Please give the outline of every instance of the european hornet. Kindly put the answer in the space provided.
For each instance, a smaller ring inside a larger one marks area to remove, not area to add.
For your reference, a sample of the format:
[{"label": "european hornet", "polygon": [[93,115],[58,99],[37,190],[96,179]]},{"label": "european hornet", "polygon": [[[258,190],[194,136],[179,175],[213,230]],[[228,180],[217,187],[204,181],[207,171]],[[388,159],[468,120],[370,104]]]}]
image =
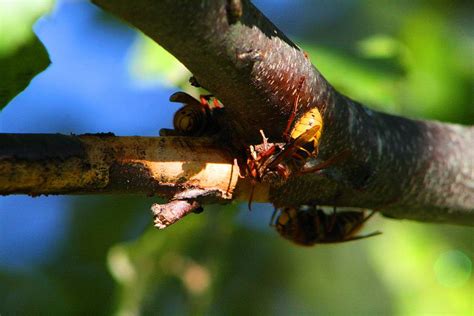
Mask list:
[{"label": "european hornet", "polygon": [[[276,210],[272,217],[272,224],[280,235],[284,238],[302,246],[311,246],[316,244],[335,243],[351,241],[371,237],[382,233],[377,231],[364,235],[356,235],[367,221],[374,215],[373,211],[366,215],[365,212],[349,211],[336,212],[336,208],[332,214],[327,214],[321,209],[314,207],[308,207],[306,210],[303,206],[298,208],[288,207],[280,210]],[[277,218],[274,217],[279,212]]]},{"label": "european hornet", "polygon": [[[283,135],[285,142],[282,146],[278,144],[269,145],[263,131],[260,131],[263,138],[263,144],[255,146],[250,146],[250,154],[247,160],[247,170],[253,181],[262,181],[268,174],[276,174],[286,180],[292,172],[306,172],[303,168],[308,159],[317,155],[318,151],[319,140],[321,136],[323,127],[323,121],[318,108],[314,107],[305,113],[294,123],[299,103],[300,97],[299,92],[305,80],[304,76],[299,82],[293,108]],[[310,173],[325,168],[334,162],[332,158],[332,161],[325,162],[311,168]],[[249,200],[249,210],[253,196],[253,188]]]},{"label": "european hornet", "polygon": [[323,121],[318,108],[314,107],[302,115],[294,124],[293,128],[291,128],[295,119],[296,114],[300,98],[299,92],[304,81],[304,76],[299,83],[296,96],[291,114],[284,132],[283,137],[286,143],[282,146],[274,145],[269,146],[262,130],[263,143],[259,149],[257,146],[250,146],[250,157],[247,161],[247,165],[250,175],[259,181],[263,180],[264,176],[271,172],[275,172],[285,179],[288,178],[291,172],[300,171],[310,157],[316,157],[318,150],[319,140],[321,136],[323,125]]},{"label": "european hornet", "polygon": [[[182,103],[185,105],[175,112],[173,120],[173,124],[174,130],[164,129],[160,130],[160,136],[199,136],[215,134],[218,130],[218,125],[213,115],[215,110],[221,110],[223,107],[216,98],[209,95],[200,95],[200,102],[185,92],[176,92],[170,96],[170,101]],[[209,104],[212,97],[212,108]]]}]

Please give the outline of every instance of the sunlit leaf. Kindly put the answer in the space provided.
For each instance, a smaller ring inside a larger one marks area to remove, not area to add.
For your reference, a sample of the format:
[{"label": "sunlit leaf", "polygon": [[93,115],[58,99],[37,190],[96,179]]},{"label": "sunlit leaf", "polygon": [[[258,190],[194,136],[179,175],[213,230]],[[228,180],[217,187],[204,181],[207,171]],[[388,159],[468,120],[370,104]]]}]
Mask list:
[{"label": "sunlit leaf", "polygon": [[15,96],[24,89],[35,75],[45,69],[50,63],[48,55],[45,49],[33,33],[32,27],[37,18],[50,10],[54,1],[52,0],[0,0],[0,110]]}]

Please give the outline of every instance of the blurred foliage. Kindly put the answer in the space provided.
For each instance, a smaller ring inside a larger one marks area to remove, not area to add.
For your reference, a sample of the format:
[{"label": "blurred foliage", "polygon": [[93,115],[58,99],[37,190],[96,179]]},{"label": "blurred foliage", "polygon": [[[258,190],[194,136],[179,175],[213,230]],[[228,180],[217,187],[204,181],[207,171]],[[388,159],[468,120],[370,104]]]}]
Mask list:
[{"label": "blurred foliage", "polygon": [[472,100],[474,77],[472,59],[472,49],[462,45],[463,38],[457,37],[455,32],[449,32],[449,27],[440,15],[430,11],[424,11],[408,19],[401,29],[398,38],[387,35],[374,35],[356,42],[359,56],[345,53],[332,49],[302,45],[309,54],[313,62],[324,75],[338,90],[352,98],[379,110],[419,118],[434,119],[467,124],[474,123],[474,111]]},{"label": "blurred foliage", "polygon": [[[384,236],[358,243],[311,249],[300,248],[278,239],[275,233],[269,238],[259,230],[253,232],[244,227],[236,227],[231,219],[223,220],[221,215],[202,215],[214,224],[198,224],[209,228],[197,235],[188,230],[192,223],[179,223],[180,240],[193,235],[194,245],[184,242],[182,247],[176,247],[176,236],[167,242],[163,241],[171,232],[148,233],[134,243],[116,246],[109,255],[109,266],[118,282],[121,294],[117,310],[119,314],[136,314],[154,311],[177,314],[270,314],[373,315],[426,315],[430,314],[469,315],[474,314],[472,264],[474,256],[473,229],[467,228],[375,220],[371,226],[381,226]],[[455,20],[445,15],[440,3],[438,11],[421,0],[416,3],[389,3],[394,8],[389,19],[376,21],[376,34],[365,31],[370,21],[353,31],[360,36],[347,39],[347,33],[341,36],[343,44],[338,43],[336,30],[329,33],[335,43],[315,40],[315,32],[306,34],[297,42],[310,56],[312,62],[337,89],[350,97],[378,110],[420,118],[435,119],[468,124],[474,122],[472,97],[474,74],[472,66],[472,39],[467,38],[456,29]],[[135,76],[149,82],[157,81],[189,88],[187,81],[188,75],[177,61],[170,62],[168,52],[140,36],[135,51],[147,51],[132,63]],[[193,292],[185,276],[193,269],[205,271],[205,281],[196,277],[195,282],[209,287],[202,293]],[[378,5],[368,1],[359,9],[380,19],[379,11],[388,1],[383,1]],[[220,241],[227,253],[215,248],[209,242],[209,234]],[[222,279],[224,270],[233,260],[240,260],[239,265],[227,270],[224,283],[216,281]],[[209,254],[204,258],[188,255],[194,247]],[[352,30],[355,26],[340,16],[337,22]],[[175,245],[166,250],[162,249],[171,242]],[[218,233],[214,231],[212,225],[219,225]],[[217,236],[222,229],[229,233]],[[314,45],[310,42],[321,42],[325,45]],[[148,267],[147,272],[140,272],[142,267]],[[253,235],[256,242],[247,242]],[[234,284],[238,284],[238,289],[234,294]],[[252,253],[253,247],[262,248]],[[156,290],[149,290],[151,283]],[[154,263],[150,269],[150,257]]]},{"label": "blurred foliage", "polygon": [[136,80],[140,82],[144,85],[154,85],[179,86],[184,88],[189,85],[188,81],[192,74],[188,71],[186,67],[179,62],[176,58],[148,37],[142,34],[140,34],[131,50],[131,56],[130,71]]},{"label": "blurred foliage", "polygon": [[370,105],[375,108],[395,113],[399,113],[400,109],[397,102],[398,89],[397,88],[403,76],[402,69],[394,63],[390,64],[377,61],[371,61],[333,49],[321,47],[307,46],[303,44],[303,48],[309,55],[311,60],[317,67],[324,77],[341,92],[360,102]]},{"label": "blurred foliage", "polygon": [[[374,269],[390,291],[390,295],[394,303],[396,315],[472,315],[474,304],[473,298],[474,280],[472,276],[472,258],[474,258],[473,237],[473,229],[460,227],[430,227],[425,224],[405,222],[401,223],[388,222],[383,225],[384,234],[390,239],[384,241],[380,239],[370,249],[370,259],[374,264]],[[456,239],[450,240],[454,235],[458,235]]]},{"label": "blurred foliage", "polygon": [[[47,263],[27,271],[0,270],[0,314],[97,315],[130,315],[235,314],[258,315],[264,314],[371,315],[474,315],[472,263],[474,256],[474,233],[473,228],[425,224],[376,218],[366,225],[365,231],[382,230],[383,235],[365,240],[330,246],[298,247],[281,238],[265,223],[272,213],[269,205],[263,220],[260,211],[237,211],[236,205],[224,207],[210,206],[200,215],[192,214],[166,230],[160,231],[151,228],[151,215],[143,212],[156,200],[139,197],[113,197],[75,198],[72,203],[67,235],[61,252]],[[318,11],[314,2],[307,0],[301,10],[293,13],[305,27],[297,42],[309,53],[312,62],[337,89],[352,98],[379,110],[420,118],[427,118],[462,123],[474,124],[473,92],[474,70],[472,66],[473,39],[461,30],[472,26],[472,3],[468,1],[380,1],[336,2],[334,11],[339,13],[327,18],[322,26],[310,16]],[[187,82],[189,73],[165,51],[139,34],[131,53],[131,71],[141,83],[189,86]]]},{"label": "blurred foliage", "polygon": [[48,53],[42,44],[33,33],[32,27],[37,18],[50,10],[54,0],[0,0],[0,67],[1,71],[0,82],[0,110],[13,98],[19,93],[26,88],[29,83],[34,76],[44,70],[50,63]]}]

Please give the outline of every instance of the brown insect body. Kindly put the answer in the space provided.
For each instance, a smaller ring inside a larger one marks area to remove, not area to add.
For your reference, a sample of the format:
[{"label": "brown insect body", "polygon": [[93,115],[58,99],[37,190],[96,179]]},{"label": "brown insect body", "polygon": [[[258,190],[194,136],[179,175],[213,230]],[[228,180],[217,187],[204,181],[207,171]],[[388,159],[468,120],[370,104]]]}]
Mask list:
[{"label": "brown insect body", "polygon": [[[262,182],[267,177],[275,175],[284,180],[288,179],[291,174],[301,172],[308,159],[316,156],[318,152],[319,142],[322,133],[323,121],[319,110],[315,107],[304,113],[295,123],[295,119],[299,104],[300,97],[299,92],[305,80],[303,76],[298,84],[296,97],[293,106],[283,137],[286,141],[284,145],[276,144],[269,145],[265,136],[262,130],[263,144],[255,146],[250,146],[246,166],[247,171],[253,181],[258,181]],[[249,209],[251,204],[253,193],[253,189],[249,201]],[[316,171],[318,166],[312,168]]]},{"label": "brown insect body", "polygon": [[321,136],[323,124],[321,116],[318,109],[314,108],[304,114],[296,123],[291,132],[289,141],[284,146],[281,151],[269,158],[266,163],[266,168],[271,169],[282,164],[293,172],[297,172],[301,170],[309,158],[317,156],[319,144],[319,140]]},{"label": "brown insect body", "polygon": [[335,243],[344,242],[366,238],[380,234],[382,233],[377,231],[366,235],[356,235],[360,230],[368,219],[375,213],[373,212],[367,215],[363,212],[351,211],[334,212],[333,214],[326,214],[323,210],[312,207],[308,209],[287,207],[282,209],[274,221],[272,219],[272,224],[282,237],[302,246],[311,246],[316,244]]},{"label": "brown insect body", "polygon": [[281,147],[274,144],[270,146],[264,146],[263,150],[257,152],[253,146],[250,150],[251,157],[247,163],[253,177],[260,181],[267,175],[271,173],[278,173],[282,178],[287,179],[292,172],[297,172],[302,171],[303,167],[308,159],[317,155],[318,148],[322,127],[322,120],[318,109],[314,108],[303,115],[297,122],[290,135],[288,142]]},{"label": "brown insect body", "polygon": [[298,110],[300,97],[299,93],[306,78],[302,77],[299,82],[296,95],[291,113],[286,126],[283,136],[286,142],[282,147],[277,147],[277,145],[267,146],[265,136],[261,133],[264,139],[263,150],[257,153],[254,146],[250,148],[250,158],[247,163],[251,176],[260,181],[268,174],[275,173],[279,175],[284,179],[288,178],[292,172],[300,172],[308,159],[316,156],[318,152],[319,140],[322,134],[323,122],[319,109],[315,107],[304,113],[295,123],[295,118]]},{"label": "brown insect body", "polygon": [[[305,164],[306,160],[312,156],[316,156],[318,151],[319,143],[323,128],[323,120],[318,108],[314,107],[304,113],[299,119],[294,122],[298,108],[300,98],[299,94],[306,77],[302,77],[299,82],[297,89],[298,93],[295,99],[294,106],[283,135],[287,139],[287,143],[280,156],[286,157],[290,157],[289,161],[296,162],[296,168],[299,169]],[[291,132],[289,132],[292,125],[293,125]]]}]

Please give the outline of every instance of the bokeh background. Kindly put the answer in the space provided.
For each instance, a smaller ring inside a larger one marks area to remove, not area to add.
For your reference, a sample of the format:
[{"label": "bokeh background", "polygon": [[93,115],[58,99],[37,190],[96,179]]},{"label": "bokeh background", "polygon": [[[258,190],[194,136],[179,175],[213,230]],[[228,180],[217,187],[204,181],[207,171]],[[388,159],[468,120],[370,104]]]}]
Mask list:
[{"label": "bokeh background", "polygon": [[[382,230],[384,235],[356,242],[310,248],[297,247],[282,238],[268,225],[273,210],[270,204],[257,204],[250,213],[245,205],[209,206],[201,215],[191,215],[164,231],[153,230],[149,208],[155,199],[138,196],[52,196],[46,197],[0,196],[0,315],[40,315],[237,314],[398,315],[474,315],[474,279],[472,275],[474,252],[474,228],[427,224],[376,217],[366,226],[366,231]],[[339,0],[335,1],[285,0],[259,0],[253,2],[300,46],[304,49],[326,78],[341,91],[375,109],[417,118],[435,119],[463,124],[474,124],[473,91],[474,5],[472,1],[415,0],[405,1]],[[168,102],[168,95],[182,88],[197,94],[187,83],[189,75],[183,67],[157,45],[136,31],[85,1],[56,1],[52,11],[34,23],[34,30],[49,52],[52,64],[0,112],[0,132],[19,133],[63,133],[112,132],[118,135],[157,135],[160,128],[171,127],[171,118],[178,105]],[[0,39],[0,48],[15,45],[15,39],[28,37],[26,27],[53,2],[49,0],[0,0],[0,27],[12,37]]]}]

